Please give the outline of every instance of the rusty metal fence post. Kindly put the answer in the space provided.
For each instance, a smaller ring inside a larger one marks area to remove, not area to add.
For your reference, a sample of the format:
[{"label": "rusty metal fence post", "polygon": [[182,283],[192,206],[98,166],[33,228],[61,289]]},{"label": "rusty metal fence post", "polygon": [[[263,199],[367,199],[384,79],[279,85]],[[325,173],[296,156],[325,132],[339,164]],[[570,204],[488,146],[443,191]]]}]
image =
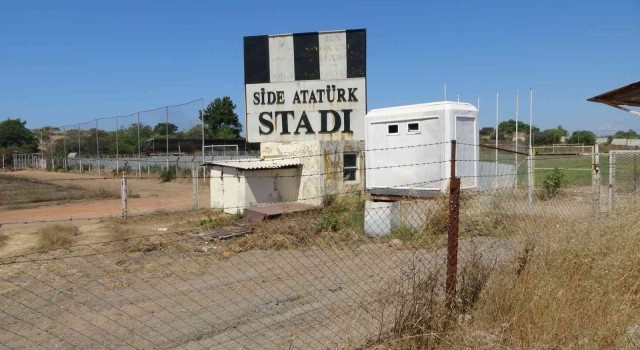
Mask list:
[{"label": "rusty metal fence post", "polygon": [[456,294],[457,274],[458,236],[459,214],[460,190],[460,180],[456,175],[456,140],[451,140],[451,166],[450,173],[449,196],[448,231],[447,252],[448,250],[447,261],[446,296],[446,306],[449,311],[453,311]]}]

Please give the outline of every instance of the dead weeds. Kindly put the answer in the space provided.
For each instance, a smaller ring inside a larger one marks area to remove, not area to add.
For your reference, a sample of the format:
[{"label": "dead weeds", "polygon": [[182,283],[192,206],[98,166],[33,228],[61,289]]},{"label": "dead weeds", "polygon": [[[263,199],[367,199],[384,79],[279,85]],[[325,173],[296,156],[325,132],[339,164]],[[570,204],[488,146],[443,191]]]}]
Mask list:
[{"label": "dead weeds", "polygon": [[70,224],[54,224],[54,225],[38,229],[35,234],[38,236],[39,248],[41,250],[49,250],[69,246],[73,243],[76,237],[80,235],[80,231],[78,227]]}]

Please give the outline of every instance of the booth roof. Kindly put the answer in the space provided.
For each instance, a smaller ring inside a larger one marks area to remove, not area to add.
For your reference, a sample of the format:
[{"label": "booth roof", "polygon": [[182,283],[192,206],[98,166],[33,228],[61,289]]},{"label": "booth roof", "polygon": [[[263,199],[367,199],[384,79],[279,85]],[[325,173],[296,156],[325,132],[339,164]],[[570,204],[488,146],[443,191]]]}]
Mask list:
[{"label": "booth roof", "polygon": [[595,102],[599,102],[616,107],[617,106],[625,105],[629,106],[640,107],[640,81],[638,81],[627,85],[613,90],[588,99],[588,101]]},{"label": "booth roof", "polygon": [[208,162],[204,164],[214,166],[228,167],[246,170],[274,169],[295,167],[301,164],[299,158],[292,158],[288,159],[272,159],[228,161]]}]

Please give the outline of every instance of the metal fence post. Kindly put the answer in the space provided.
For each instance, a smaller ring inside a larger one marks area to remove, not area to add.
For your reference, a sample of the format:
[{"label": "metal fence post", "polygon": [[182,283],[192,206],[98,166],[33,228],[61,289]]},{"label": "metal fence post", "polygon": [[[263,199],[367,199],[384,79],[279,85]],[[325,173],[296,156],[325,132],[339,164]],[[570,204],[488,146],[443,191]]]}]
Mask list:
[{"label": "metal fence post", "polygon": [[447,261],[446,296],[446,306],[450,313],[453,311],[456,293],[457,275],[458,236],[459,212],[460,188],[460,180],[456,175],[456,140],[451,140],[451,172],[449,188],[449,204],[447,252],[448,250]]},{"label": "metal fence post", "polygon": [[593,190],[594,202],[596,213],[599,217],[600,211],[600,194],[601,180],[599,154],[599,145],[596,143],[593,149],[592,164],[592,182]]},{"label": "metal fence post", "polygon": [[534,173],[533,148],[529,146],[528,167],[527,179],[528,183],[528,203],[530,210],[532,207],[533,194],[534,178]]},{"label": "metal fence post", "polygon": [[614,183],[615,159],[614,154],[610,149],[609,156],[609,184],[608,189],[609,193],[609,212],[611,213],[613,212],[614,202]]},{"label": "metal fence post", "polygon": [[122,171],[121,190],[121,196],[122,216],[123,218],[127,218],[128,213],[127,206],[127,182],[126,173]]},{"label": "metal fence post", "polygon": [[192,163],[191,170],[193,187],[193,191],[194,201],[193,207],[194,211],[199,209],[198,190],[198,174],[197,167],[195,167],[193,161]]}]

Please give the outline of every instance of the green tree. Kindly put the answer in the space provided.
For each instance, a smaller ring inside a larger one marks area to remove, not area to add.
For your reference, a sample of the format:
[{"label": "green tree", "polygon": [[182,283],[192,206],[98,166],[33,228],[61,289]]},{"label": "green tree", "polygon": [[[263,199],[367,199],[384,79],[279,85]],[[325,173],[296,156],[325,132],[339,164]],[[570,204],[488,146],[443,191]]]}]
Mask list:
[{"label": "green tree", "polygon": [[587,145],[594,145],[596,140],[596,136],[593,132],[585,130],[577,130],[579,131],[574,131],[568,141],[570,143],[581,143]]},{"label": "green tree", "polygon": [[625,131],[621,130],[616,132],[613,136],[613,138],[621,138],[625,139],[627,138],[632,139],[636,139],[639,137],[638,136],[637,132],[632,129],[627,130],[629,131]]},{"label": "green tree", "polygon": [[[516,121],[513,119],[509,119],[509,120],[501,122],[498,127],[498,132],[499,140],[504,140],[514,133],[516,129]],[[521,132],[529,133],[529,124],[525,123],[519,120],[517,124],[518,126],[518,131]],[[532,129],[534,135],[539,132],[539,128],[533,126]],[[491,138],[495,140],[495,135]]]},{"label": "green tree", "polygon": [[565,138],[568,134],[568,131],[560,126],[556,126],[558,127],[552,129],[548,129],[536,134],[534,134],[535,138],[535,145],[549,145],[561,142],[563,135]]},{"label": "green tree", "polygon": [[26,122],[19,119],[7,119],[7,120],[0,122],[0,148],[4,149],[11,152],[15,151],[28,153],[31,152],[36,152],[38,149],[38,140],[32,132],[25,127]]},{"label": "green tree", "polygon": [[168,135],[172,135],[176,133],[178,129],[177,125],[170,123],[159,123],[154,127],[153,132],[154,133],[158,135],[166,135],[167,133],[167,126],[168,128]]},{"label": "green tree", "polygon": [[217,98],[206,107],[201,113],[201,119],[204,118],[204,124],[208,127],[209,135],[215,138],[235,138],[239,137],[242,130],[242,125],[240,124],[238,116],[235,112],[236,105],[232,101],[230,97],[226,96],[221,98]]}]

